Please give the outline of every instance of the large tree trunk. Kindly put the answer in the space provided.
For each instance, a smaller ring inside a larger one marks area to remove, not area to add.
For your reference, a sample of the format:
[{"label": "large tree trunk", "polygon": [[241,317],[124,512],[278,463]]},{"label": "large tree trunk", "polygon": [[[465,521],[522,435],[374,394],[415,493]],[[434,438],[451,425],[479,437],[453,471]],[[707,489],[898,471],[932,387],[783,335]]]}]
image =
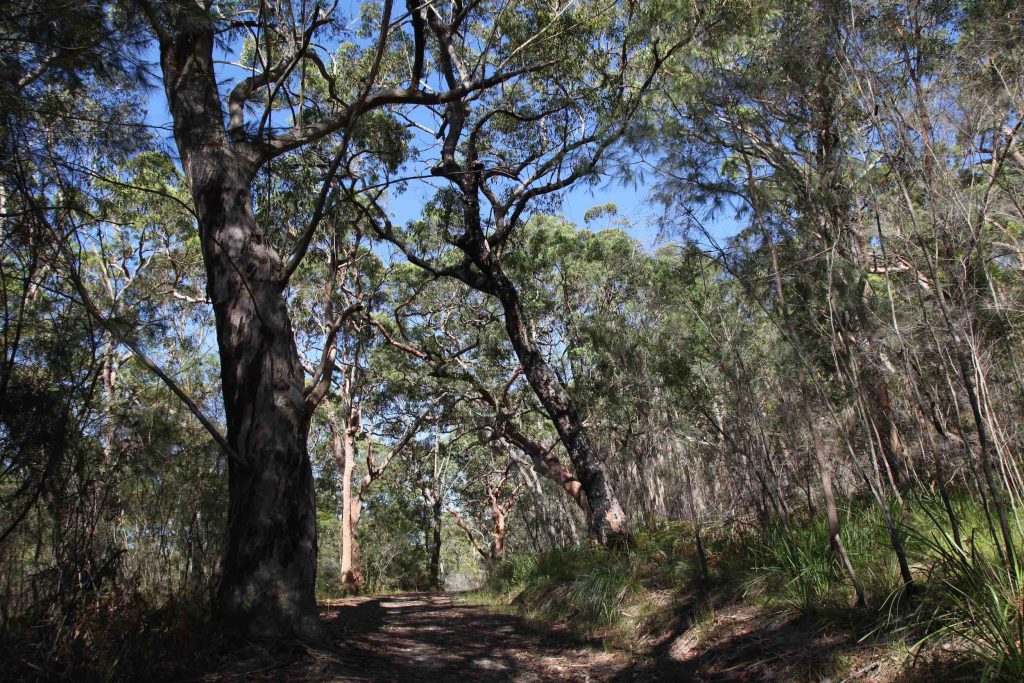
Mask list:
[{"label": "large tree trunk", "polygon": [[572,462],[576,476],[585,492],[590,510],[589,522],[591,537],[601,544],[607,543],[610,534],[617,534],[626,531],[626,518],[609,482],[605,464],[598,451],[594,449],[581,419],[566,389],[548,364],[529,331],[526,314],[515,286],[498,267],[489,274],[494,285],[495,293],[503,308],[507,334],[529,383],[551,419]]},{"label": "large tree trunk", "polygon": [[355,530],[356,519],[353,514],[353,508],[359,503],[352,497],[351,486],[351,480],[354,463],[354,454],[350,443],[346,444],[343,498],[342,539],[341,578],[343,591],[348,594],[358,594],[359,584],[356,568],[357,553],[356,549]]},{"label": "large tree trunk", "polygon": [[214,31],[206,17],[182,11],[172,35],[161,41],[161,64],[178,149],[195,204],[207,277],[207,292],[214,306],[228,442],[234,452],[229,463],[229,513],[220,566],[221,575],[214,603],[215,614],[226,625],[256,636],[317,638],[321,632],[314,597],[317,538],[312,474],[306,445],[310,414],[303,391],[304,380],[283,293],[281,258],[266,243],[253,214],[250,185],[254,169],[243,153],[232,147],[227,138],[213,67]]},{"label": "large tree trunk", "polygon": [[216,608],[222,620],[244,624],[252,633],[312,635],[318,624],[314,594],[317,542],[313,481],[307,449],[309,414],[303,392],[303,376],[282,291],[275,281],[278,263],[249,242],[258,238],[250,207],[248,187],[221,180],[193,185],[198,207],[214,193],[214,206],[203,206],[199,212],[204,237],[209,293],[215,312],[228,440],[238,458],[229,464],[229,516],[223,550],[221,583]]}]

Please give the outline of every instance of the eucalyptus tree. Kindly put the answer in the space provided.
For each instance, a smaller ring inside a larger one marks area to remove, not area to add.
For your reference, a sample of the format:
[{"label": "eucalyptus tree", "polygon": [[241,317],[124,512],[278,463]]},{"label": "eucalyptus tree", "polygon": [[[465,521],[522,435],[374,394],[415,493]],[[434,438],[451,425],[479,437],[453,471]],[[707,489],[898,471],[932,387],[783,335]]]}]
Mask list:
[{"label": "eucalyptus tree", "polygon": [[[437,419],[447,395],[413,373],[399,379],[383,344],[384,340],[372,322],[374,312],[388,305],[380,293],[390,273],[369,250],[361,248],[357,236],[348,260],[347,277],[340,278],[336,289],[351,300],[344,310],[353,312],[344,328],[327,341],[335,347],[333,361],[340,367],[326,398],[326,419],[331,435],[331,451],[338,473],[341,492],[341,586],[344,593],[357,593],[360,587],[358,524],[374,483],[386,474],[394,461],[402,458],[419,433]],[[327,305],[320,326],[326,330],[334,318],[331,306]],[[357,457],[362,460],[361,476],[356,480]],[[327,279],[332,283],[339,279],[336,275]]]},{"label": "eucalyptus tree", "polygon": [[442,556],[444,514],[454,493],[455,486],[463,476],[460,459],[466,434],[457,427],[435,426],[409,449],[408,469],[411,474],[411,482],[418,491],[425,505],[426,518],[423,526],[424,545],[428,550],[427,580],[430,588],[437,590],[441,588],[444,571]]},{"label": "eucalyptus tree", "polygon": [[[451,34],[431,34],[429,40],[422,29],[425,7],[396,8],[391,0],[364,6],[365,34],[354,33],[337,5],[276,3],[198,4],[181,0],[137,0],[159,48],[161,75],[178,152],[194,205],[217,332],[230,463],[228,528],[223,550],[216,611],[222,621],[255,634],[320,636],[314,600],[316,535],[312,477],[306,444],[311,414],[333,375],[330,359],[317,383],[308,387],[297,351],[288,306],[288,286],[322,220],[336,206],[336,180],[344,179],[351,169],[341,168],[360,125],[376,110],[449,103],[537,68],[537,64],[523,59],[485,64],[474,77],[454,84],[435,77],[435,67],[454,56],[469,61],[471,48]],[[291,230],[260,222],[253,180],[316,145],[333,146],[307,225]],[[498,31],[502,13],[488,5],[454,5],[451,20],[455,26],[480,21]],[[543,8],[524,7],[519,16],[529,17],[533,30],[516,38],[526,43],[551,22]],[[242,60],[230,67],[223,58]]]},{"label": "eucalyptus tree", "polygon": [[458,491],[461,511],[450,507],[448,511],[454,522],[465,534],[473,548],[487,565],[504,559],[509,518],[528,480],[523,477],[514,457],[496,448],[486,446],[475,449],[474,458],[463,466],[473,472],[466,479],[466,487]]},{"label": "eucalyptus tree", "polygon": [[[658,445],[657,414],[677,403],[671,387],[685,381],[690,361],[686,348],[694,331],[684,312],[694,279],[685,251],[667,247],[653,255],[620,228],[590,231],[553,217],[536,216],[521,231],[522,248],[508,257],[507,270],[521,286],[523,304],[537,324],[537,340],[552,365],[569,385],[588,424],[592,425],[593,439],[615,473],[619,492],[635,515],[645,520],[665,517],[673,500],[675,459]],[[603,206],[587,213],[593,228],[598,213],[614,213],[614,207]],[[627,218],[618,221],[629,228]],[[676,302],[666,300],[680,294]],[[679,287],[670,291],[671,281]]]},{"label": "eucalyptus tree", "polygon": [[[413,263],[435,276],[455,278],[495,299],[501,304],[506,332],[525,375],[559,435],[590,504],[590,534],[603,544],[611,534],[626,531],[627,519],[616,496],[600,452],[595,449],[573,398],[538,346],[532,321],[522,302],[519,288],[506,272],[502,259],[516,249],[517,234],[527,216],[576,182],[595,180],[614,167],[616,145],[644,105],[644,98],[664,63],[675,53],[701,41],[731,10],[728,1],[693,4],[606,5],[582,2],[558,8],[549,27],[551,35],[528,43],[517,38],[535,32],[532,18],[506,16],[501,29],[518,40],[491,46],[475,60],[447,56],[438,65],[450,89],[473,79],[481,67],[513,58],[541,61],[549,67],[483,93],[455,98],[446,103],[430,131],[440,143],[428,173],[447,182],[437,195],[434,209],[410,230],[397,230],[379,205],[375,213],[379,234],[397,246]],[[441,42],[456,34],[466,41],[486,41],[487,26],[481,36],[473,25],[446,21],[434,5],[425,9],[427,29]]]},{"label": "eucalyptus tree", "polygon": [[557,485],[588,520],[590,510],[584,490],[572,470],[562,462],[557,452],[559,441],[537,418],[541,409],[523,376],[523,372],[502,328],[501,315],[493,301],[454,279],[436,280],[419,269],[404,272],[393,280],[390,317],[376,315],[370,319],[393,351],[391,363],[406,368],[410,376],[416,376],[436,394],[443,394],[462,404],[457,420],[464,426],[472,428],[483,441],[493,443],[501,441],[517,449],[537,474]]}]

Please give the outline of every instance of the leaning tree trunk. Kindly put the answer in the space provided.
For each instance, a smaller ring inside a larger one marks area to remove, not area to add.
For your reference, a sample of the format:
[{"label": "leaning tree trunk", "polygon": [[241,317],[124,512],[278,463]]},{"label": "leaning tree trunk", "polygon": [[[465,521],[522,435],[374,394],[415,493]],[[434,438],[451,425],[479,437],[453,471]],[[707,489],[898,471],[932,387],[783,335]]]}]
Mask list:
[{"label": "leaning tree trunk", "polygon": [[506,429],[505,434],[506,438],[529,457],[534,471],[538,474],[552,481],[568,495],[582,512],[589,528],[590,524],[590,510],[585,493],[580,482],[564,464],[560,461],[556,455],[515,429]]},{"label": "leaning tree trunk", "polygon": [[526,314],[515,286],[498,267],[490,273],[495,293],[503,308],[507,334],[529,383],[551,419],[572,462],[576,476],[584,490],[590,511],[589,519],[590,535],[599,543],[606,544],[610,535],[625,532],[626,518],[609,482],[604,461],[592,444],[582,421],[568,392],[547,362],[529,331]]},{"label": "leaning tree trunk", "polygon": [[[463,202],[462,212],[465,231],[453,244],[466,255],[476,270],[466,269],[454,276],[474,288],[495,297],[502,306],[507,334],[525,376],[553,424],[570,458],[589,505],[590,513],[588,524],[591,538],[602,545],[607,544],[610,536],[626,532],[627,520],[609,481],[603,457],[592,445],[585,427],[567,390],[545,359],[529,330],[528,315],[522,304],[517,288],[501,268],[500,250],[492,250],[485,233],[479,198],[481,187],[479,174],[461,174],[453,159],[448,158],[453,165],[435,168],[431,174],[445,176],[461,189]],[[467,110],[464,102],[458,107],[450,106],[447,113],[463,116]],[[453,124],[451,131],[461,129]],[[473,160],[469,165],[476,167]]]},{"label": "leaning tree trunk", "polygon": [[250,189],[254,166],[227,138],[213,67],[214,32],[212,26],[183,11],[172,34],[161,41],[161,66],[178,149],[195,205],[207,277],[207,291],[214,308],[228,442],[233,451],[229,464],[229,511],[213,611],[222,623],[253,635],[316,638],[321,632],[314,597],[317,539],[313,481],[306,443],[310,416],[304,397],[304,379],[283,294],[281,257],[268,246],[254,218]]},{"label": "leaning tree trunk", "polygon": [[[818,430],[813,421],[814,419],[806,405],[806,396],[804,402],[804,416],[811,434],[812,445],[821,483],[831,548],[850,579],[855,592],[855,606],[861,608],[866,606],[866,595],[863,587],[858,578],[840,534],[840,526],[834,488],[830,468],[824,454],[824,448]],[[803,378],[801,370],[801,387]]]}]

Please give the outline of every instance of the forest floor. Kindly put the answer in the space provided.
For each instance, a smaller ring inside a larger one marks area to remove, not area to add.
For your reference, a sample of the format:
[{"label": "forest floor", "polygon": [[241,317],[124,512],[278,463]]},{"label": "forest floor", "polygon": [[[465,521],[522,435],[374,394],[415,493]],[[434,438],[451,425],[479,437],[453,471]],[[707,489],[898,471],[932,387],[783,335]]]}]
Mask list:
[{"label": "forest floor", "polygon": [[585,642],[575,638],[564,628],[542,628],[519,617],[468,601],[454,594],[408,593],[396,595],[346,598],[322,603],[321,615],[329,631],[332,646],[325,648],[305,648],[282,651],[281,647],[265,648],[252,646],[221,663],[214,672],[189,680],[208,681],[365,681],[407,683],[499,681],[610,681],[630,663],[627,655],[603,651],[599,642]]},{"label": "forest floor", "polygon": [[564,625],[541,625],[452,594],[411,593],[388,596],[362,597],[330,601],[322,606],[322,615],[331,635],[331,647],[285,649],[254,647],[235,653],[208,673],[188,681],[366,681],[393,682],[560,681],[616,682],[625,681],[735,682],[746,681],[917,681],[931,678],[925,667],[916,668],[915,675],[907,677],[906,658],[885,649],[860,643],[851,632],[805,617],[771,615],[752,607],[723,608],[696,621],[693,614],[680,613],[676,627],[658,637],[644,653],[606,651],[598,640],[586,641],[573,636]]}]

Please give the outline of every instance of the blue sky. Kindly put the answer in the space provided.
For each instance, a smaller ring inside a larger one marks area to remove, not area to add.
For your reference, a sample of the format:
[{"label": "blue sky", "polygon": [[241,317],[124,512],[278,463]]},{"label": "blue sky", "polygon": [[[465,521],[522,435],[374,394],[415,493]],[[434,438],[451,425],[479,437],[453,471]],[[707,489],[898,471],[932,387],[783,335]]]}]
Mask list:
[{"label": "blue sky", "polygon": [[[609,180],[594,185],[579,183],[561,194],[561,214],[579,226],[599,229],[610,227],[624,228],[647,249],[671,240],[673,236],[662,235],[657,224],[663,208],[650,197],[657,178],[649,171],[644,178],[626,183]],[[160,71],[156,46],[152,47],[142,58],[150,64],[150,71],[157,77],[153,87],[147,91],[147,100],[141,104],[145,111],[145,121],[163,141],[166,151],[176,158],[177,154],[171,130],[169,113],[162,85],[159,81]],[[392,194],[388,200],[388,209],[395,224],[400,225],[419,216],[423,206],[441,183],[434,178],[427,181],[411,181],[405,192]],[[708,222],[707,227],[715,239],[721,240],[737,233],[738,225],[726,214]],[[591,227],[585,224],[584,215],[590,208],[614,202],[618,210],[618,218],[598,220]],[[236,78],[247,75],[237,68],[222,62],[219,66],[218,77],[226,94]],[[218,55],[224,62],[232,59],[233,55]]]}]

